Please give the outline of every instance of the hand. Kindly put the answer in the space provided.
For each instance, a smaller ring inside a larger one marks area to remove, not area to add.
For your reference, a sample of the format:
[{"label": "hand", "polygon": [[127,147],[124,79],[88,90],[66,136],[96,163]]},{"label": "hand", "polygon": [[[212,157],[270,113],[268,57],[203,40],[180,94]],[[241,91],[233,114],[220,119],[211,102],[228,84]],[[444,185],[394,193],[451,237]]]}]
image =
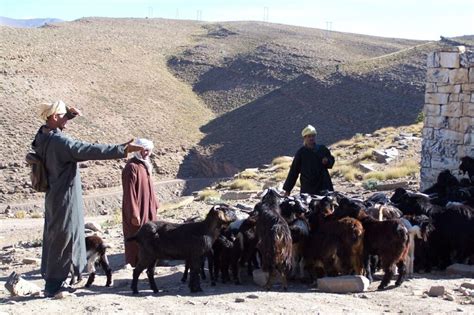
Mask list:
[{"label": "hand", "polygon": [[328,163],[328,159],[329,158],[325,157],[322,159],[322,164],[325,165],[329,164]]},{"label": "hand", "polygon": [[74,107],[67,107],[67,113],[70,118],[70,119],[75,117],[78,116],[82,116],[82,114],[80,110]]},{"label": "hand", "polygon": [[132,225],[136,226],[140,226],[140,220],[138,218],[134,217],[133,217],[131,221]]},{"label": "hand", "polygon": [[132,143],[134,140],[135,139],[131,139],[131,140],[125,143],[124,142],[125,148],[125,150],[126,154],[140,151],[144,149],[143,147]]}]

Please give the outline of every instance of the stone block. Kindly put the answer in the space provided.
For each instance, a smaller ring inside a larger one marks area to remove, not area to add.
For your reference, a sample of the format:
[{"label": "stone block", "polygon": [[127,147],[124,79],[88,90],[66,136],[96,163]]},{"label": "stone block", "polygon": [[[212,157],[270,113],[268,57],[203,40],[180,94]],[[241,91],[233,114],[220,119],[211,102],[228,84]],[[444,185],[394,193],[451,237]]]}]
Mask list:
[{"label": "stone block", "polygon": [[457,84],[451,85],[438,85],[437,88],[437,92],[440,93],[460,93],[461,91],[461,84]]},{"label": "stone block", "polygon": [[440,67],[440,56],[438,52],[432,52],[428,54],[427,59],[427,67],[430,68],[436,68]]},{"label": "stone block", "polygon": [[461,284],[461,288],[462,287],[469,289],[474,290],[474,282],[465,282]]},{"label": "stone block", "polygon": [[472,51],[466,51],[466,52],[460,55],[460,65],[465,68],[474,67],[474,52]]},{"label": "stone block", "polygon": [[396,189],[397,188],[408,188],[408,182],[406,181],[400,181],[398,182],[389,183],[383,184],[379,184],[376,186],[376,190],[379,191],[392,191]]},{"label": "stone block", "polygon": [[448,100],[448,104],[450,102],[458,102],[459,100],[459,95],[461,94],[453,93],[451,94],[449,94]]},{"label": "stone block", "polygon": [[429,291],[428,294],[428,295],[432,297],[436,297],[443,296],[445,292],[445,287],[443,286],[432,286]]},{"label": "stone block", "polygon": [[447,45],[446,43],[446,45],[439,48],[438,51],[439,52],[451,52],[464,53],[466,50],[465,46],[459,45],[461,46],[457,46]]},{"label": "stone block", "polygon": [[474,102],[474,94],[471,95],[471,100],[470,100],[473,104]]},{"label": "stone block", "polygon": [[458,155],[459,157],[470,156],[474,156],[474,145],[463,145],[458,147]]},{"label": "stone block", "polygon": [[447,267],[446,272],[449,274],[460,275],[464,277],[470,277],[470,278],[474,277],[474,265],[456,264],[454,264]]},{"label": "stone block", "polygon": [[[474,129],[474,115],[470,115],[472,116],[470,117],[464,117],[460,118],[460,124],[459,129],[458,131],[462,133],[472,132]],[[472,104],[471,109],[471,113],[473,113],[474,114],[474,104],[470,103]]]},{"label": "stone block", "polygon": [[459,131],[460,127],[460,118],[456,117],[452,117],[448,118],[448,127],[450,131]]},{"label": "stone block", "polygon": [[257,191],[227,191],[222,193],[221,198],[223,200],[241,200],[250,199],[250,198],[258,193]]},{"label": "stone block", "polygon": [[455,52],[440,52],[439,55],[439,61],[440,67],[447,68],[459,68],[460,66],[460,57],[459,53]]},{"label": "stone block", "polygon": [[5,284],[6,290],[13,296],[30,296],[39,294],[42,290],[38,286],[31,282],[24,280],[20,275],[15,272],[13,272],[8,278]]},{"label": "stone block", "polygon": [[455,69],[449,70],[449,78],[448,82],[451,84],[460,84],[467,83],[468,81],[468,69],[462,68],[458,68],[460,69]]},{"label": "stone block", "polygon": [[445,93],[425,93],[425,103],[428,104],[447,104],[449,94]]},{"label": "stone block", "polygon": [[441,106],[441,116],[452,117],[458,117],[462,116],[462,103],[458,102],[452,102]]},{"label": "stone block", "polygon": [[85,222],[84,228],[95,232],[102,232],[102,229],[100,225],[96,222],[87,222],[86,224]]},{"label": "stone block", "polygon": [[448,126],[448,122],[447,117],[437,116],[425,116],[424,125],[425,127],[436,128],[434,129],[447,128]]},{"label": "stone block", "polygon": [[463,116],[467,116],[474,117],[474,103],[472,102],[468,102],[470,103],[462,103],[462,114]]},{"label": "stone block", "polygon": [[474,132],[471,132],[464,135],[464,144],[467,145],[474,145]]},{"label": "stone block", "polygon": [[424,154],[423,156],[422,154],[420,165],[421,163],[421,167],[423,167],[427,168],[431,167],[431,156],[429,155]]},{"label": "stone block", "polygon": [[464,134],[460,132],[448,129],[444,129],[442,135],[442,141],[444,141],[447,143],[452,143],[459,144],[463,143],[464,139]]},{"label": "stone block", "polygon": [[430,83],[448,83],[449,81],[449,69],[433,68],[428,68],[427,72],[426,81]]},{"label": "stone block", "polygon": [[376,170],[374,166],[374,164],[370,163],[359,163],[359,167],[363,173],[364,172],[367,173],[367,172],[371,172]]},{"label": "stone block", "polygon": [[425,115],[432,116],[439,116],[441,112],[441,105],[435,104],[425,104],[424,109],[424,111]]},{"label": "stone block", "polygon": [[470,102],[471,98],[471,94],[466,93],[463,93],[459,94],[459,101],[464,102]]},{"label": "stone block", "polygon": [[469,81],[470,83],[474,83],[474,67],[471,67],[469,70]]},{"label": "stone block", "polygon": [[474,83],[464,83],[466,84],[462,84],[462,92],[465,93],[470,93],[474,91]]},{"label": "stone block", "polygon": [[430,128],[424,127],[422,131],[422,137],[425,139],[431,139],[429,140],[433,139],[433,133],[434,129],[432,128]]},{"label": "stone block", "polygon": [[363,292],[367,290],[369,286],[369,281],[366,277],[362,276],[358,276],[346,275],[348,276],[331,277],[327,277],[321,278],[317,280],[318,289],[322,292],[337,293],[354,293]]},{"label": "stone block", "polygon": [[437,91],[437,84],[435,83],[431,83],[427,82],[425,85],[425,92],[428,93],[436,93]]},{"label": "stone block", "polygon": [[454,158],[448,158],[442,157],[440,158],[432,158],[431,163],[431,167],[433,168],[445,170],[445,169],[454,170],[459,166],[459,160],[453,157]]}]

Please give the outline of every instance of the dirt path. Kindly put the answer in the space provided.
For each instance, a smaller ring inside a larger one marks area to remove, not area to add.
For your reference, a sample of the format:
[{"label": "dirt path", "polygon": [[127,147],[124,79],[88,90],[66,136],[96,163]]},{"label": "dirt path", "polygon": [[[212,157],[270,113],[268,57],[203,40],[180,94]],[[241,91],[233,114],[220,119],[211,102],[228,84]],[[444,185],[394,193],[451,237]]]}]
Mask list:
[{"label": "dirt path", "polygon": [[[33,282],[42,288],[44,284],[39,273],[39,265],[24,265],[21,260],[26,257],[40,257],[41,247],[16,246],[0,250],[0,259],[10,259],[9,263],[0,265],[0,313],[15,314],[42,313],[54,314],[65,313],[133,313],[137,314],[162,313],[235,313],[384,313],[448,313],[459,312],[474,313],[474,301],[472,297],[465,297],[457,290],[461,283],[473,280],[465,278],[453,278],[443,273],[425,274],[416,275],[414,279],[404,282],[401,287],[395,288],[391,286],[388,290],[380,292],[376,291],[380,279],[376,280],[370,287],[369,291],[362,294],[334,294],[322,293],[311,287],[298,281],[291,282],[288,292],[282,292],[280,284],[276,284],[271,292],[266,292],[254,284],[251,278],[242,273],[244,285],[225,284],[219,283],[213,288],[208,281],[203,281],[203,294],[190,294],[187,285],[180,283],[183,267],[182,262],[171,262],[171,266],[157,268],[156,281],[161,293],[153,294],[150,289],[144,273],[139,283],[140,295],[132,296],[130,289],[132,270],[124,268],[123,241],[120,226],[116,226],[105,231],[102,236],[112,247],[109,253],[114,282],[111,288],[104,287],[105,278],[100,269],[93,286],[87,290],[80,285],[75,297],[69,297],[63,300],[57,300],[41,298],[11,298],[3,288],[8,275],[13,271],[22,273],[25,279]],[[16,244],[20,237],[32,236],[42,228],[42,218],[28,220],[0,220],[0,236],[5,237],[9,244]],[[443,285],[454,297],[454,301],[445,300],[441,297],[433,298],[422,295],[433,285]],[[189,213],[206,211],[207,205],[195,204],[182,211]],[[98,220],[108,218],[103,216],[87,219]]]}]

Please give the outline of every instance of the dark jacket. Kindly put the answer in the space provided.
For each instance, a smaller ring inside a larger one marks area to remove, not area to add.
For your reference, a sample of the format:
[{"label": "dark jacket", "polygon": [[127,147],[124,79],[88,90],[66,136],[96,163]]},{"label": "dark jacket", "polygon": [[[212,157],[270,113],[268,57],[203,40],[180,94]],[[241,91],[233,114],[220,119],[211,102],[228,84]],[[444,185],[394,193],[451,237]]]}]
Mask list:
[{"label": "dark jacket", "polygon": [[[333,185],[328,170],[330,168],[334,165],[335,160],[326,146],[322,145],[316,145],[313,149],[303,146],[296,152],[288,175],[283,187],[285,191],[290,192],[296,183],[299,174],[300,175],[301,193],[318,194],[324,190],[328,190],[333,191]],[[325,156],[328,160],[328,164],[323,166],[322,160]]]}]

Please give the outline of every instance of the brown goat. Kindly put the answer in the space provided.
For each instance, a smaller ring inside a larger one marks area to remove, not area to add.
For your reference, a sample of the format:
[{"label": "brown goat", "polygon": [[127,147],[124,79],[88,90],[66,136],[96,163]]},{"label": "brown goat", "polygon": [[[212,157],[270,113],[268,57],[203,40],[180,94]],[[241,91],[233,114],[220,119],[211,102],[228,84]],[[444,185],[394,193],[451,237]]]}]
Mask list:
[{"label": "brown goat", "polygon": [[383,221],[379,221],[370,216],[366,213],[365,208],[361,203],[347,199],[340,200],[340,204],[337,210],[339,216],[347,216],[358,219],[362,224],[365,230],[364,237],[364,258],[367,277],[372,281],[372,275],[369,261],[370,255],[377,255],[384,271],[384,276],[378,288],[379,290],[383,290],[389,283],[393,275],[392,267],[395,263],[398,268],[399,275],[394,285],[398,286],[403,282],[406,272],[405,259],[408,252],[408,246],[409,238],[407,230],[399,219],[395,219]]},{"label": "brown goat", "polygon": [[[103,269],[105,273],[107,278],[106,283],[106,287],[110,287],[112,280],[112,271],[110,267],[106,253],[106,249],[111,247],[109,245],[105,244],[101,237],[96,235],[92,235],[85,238],[87,261],[87,270],[89,274],[88,280],[85,287],[90,287],[94,281],[96,272],[95,265],[96,263],[100,264]],[[70,285],[76,284],[76,275],[78,282],[82,280],[82,276],[78,269],[71,265],[71,278]]]},{"label": "brown goat", "polygon": [[316,278],[322,277],[326,275],[334,276],[342,274],[362,274],[363,270],[363,243],[364,229],[359,221],[352,218],[344,218],[338,219],[334,216],[332,208],[336,203],[330,198],[326,197],[317,203],[310,204],[311,211],[309,218],[311,226],[310,239],[305,250],[305,257],[306,268],[309,272],[312,279],[316,274]]}]

